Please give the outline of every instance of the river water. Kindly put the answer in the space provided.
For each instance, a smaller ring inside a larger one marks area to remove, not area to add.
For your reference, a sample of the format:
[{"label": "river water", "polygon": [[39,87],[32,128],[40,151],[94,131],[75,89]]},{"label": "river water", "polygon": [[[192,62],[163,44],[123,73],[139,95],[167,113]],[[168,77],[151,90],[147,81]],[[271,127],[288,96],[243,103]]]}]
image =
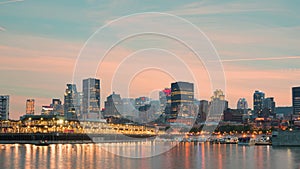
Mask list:
[{"label": "river water", "polygon": [[167,142],[156,143],[150,142],[136,142],[132,143],[128,142],[126,143],[112,143],[90,144],[58,144],[46,146],[38,146],[27,144],[23,145],[19,144],[5,144],[0,145],[0,169],[17,168],[31,169],[38,168],[77,168],[126,169],[148,169],[152,168],[159,169],[193,168],[202,169],[240,169],[247,168],[252,169],[256,168],[261,169],[290,169],[300,168],[300,147],[286,147],[278,148],[270,146],[241,146],[233,144],[188,143],[180,143],[176,144]]}]

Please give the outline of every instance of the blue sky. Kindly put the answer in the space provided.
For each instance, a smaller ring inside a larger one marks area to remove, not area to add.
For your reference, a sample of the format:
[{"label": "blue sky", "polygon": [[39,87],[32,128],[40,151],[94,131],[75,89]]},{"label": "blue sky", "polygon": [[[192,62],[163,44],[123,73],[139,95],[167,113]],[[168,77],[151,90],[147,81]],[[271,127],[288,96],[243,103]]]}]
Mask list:
[{"label": "blue sky", "polygon": [[[223,65],[226,79],[226,96],[229,101],[233,109],[239,97],[245,97],[252,106],[252,93],[257,89],[265,91],[267,96],[274,96],[278,105],[291,105],[291,86],[300,85],[299,79],[300,67],[300,13],[298,9],[300,2],[295,0],[287,1],[274,0],[270,1],[240,1],[234,0],[222,1],[218,0],[192,1],[132,1],[128,0],[114,1],[98,1],[94,0],[78,1],[44,1],[32,0],[16,1],[0,0],[0,70],[0,94],[11,94],[11,109],[12,118],[16,118],[25,112],[25,99],[34,97],[37,101],[37,112],[42,105],[50,104],[51,98],[63,98],[63,93],[65,89],[65,84],[71,82],[74,67],[78,53],[89,37],[100,27],[119,17],[136,13],[151,12],[160,12],[172,14],[183,18],[191,22],[203,31],[214,45],[218,52]],[[123,45],[121,49],[126,53],[136,47],[144,46],[134,41]],[[208,90],[202,93],[199,99],[208,99],[212,92]],[[149,87],[136,91],[136,95],[143,95],[150,91]],[[112,29],[112,33],[103,38],[103,42],[110,40],[110,36],[117,36]],[[138,42],[151,44],[145,37]],[[179,29],[183,28],[179,24],[171,29]],[[152,22],[152,26],[159,26],[159,23]]]}]

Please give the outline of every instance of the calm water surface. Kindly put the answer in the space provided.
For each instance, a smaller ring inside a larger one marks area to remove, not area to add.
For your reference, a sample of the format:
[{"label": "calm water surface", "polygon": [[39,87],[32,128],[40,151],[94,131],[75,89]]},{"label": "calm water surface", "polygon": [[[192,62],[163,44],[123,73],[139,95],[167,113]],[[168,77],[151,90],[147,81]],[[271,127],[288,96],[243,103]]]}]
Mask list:
[{"label": "calm water surface", "polygon": [[270,146],[253,146],[223,145],[204,143],[181,143],[162,154],[146,158],[134,158],[124,157],[116,155],[111,152],[124,152],[128,157],[131,154],[142,154],[150,150],[144,147],[151,147],[151,151],[165,148],[167,143],[162,143],[154,144],[150,142],[139,142],[137,143],[127,143],[87,144],[80,144],[76,145],[66,144],[60,144],[47,146],[23,145],[16,144],[0,145],[0,169],[13,168],[22,168],[26,169],[43,168],[94,168],[109,169],[113,168],[120,169],[132,169],[137,168],[146,169],[151,168],[160,169],[188,168],[207,169],[236,169],[247,168],[270,169],[290,169],[300,168],[300,147],[284,148],[273,148]]}]

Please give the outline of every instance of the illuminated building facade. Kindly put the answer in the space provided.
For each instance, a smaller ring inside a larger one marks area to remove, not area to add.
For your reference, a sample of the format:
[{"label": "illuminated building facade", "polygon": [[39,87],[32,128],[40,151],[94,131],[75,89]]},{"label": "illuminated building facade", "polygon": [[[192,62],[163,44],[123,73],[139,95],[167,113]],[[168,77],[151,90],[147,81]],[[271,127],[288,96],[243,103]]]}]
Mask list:
[{"label": "illuminated building facade", "polygon": [[57,99],[52,99],[52,104],[50,105],[53,109],[53,112],[50,114],[57,115],[63,116],[64,114],[64,108],[62,104],[61,100],[56,98]]},{"label": "illuminated building facade", "polygon": [[7,95],[3,95],[1,96],[0,97],[0,120],[8,120],[9,118],[9,96]]},{"label": "illuminated building facade", "polygon": [[100,110],[101,112],[100,105],[100,80],[95,78],[89,78],[83,80],[83,100],[82,98],[83,104],[83,110],[82,114],[84,119],[87,119],[100,118]]},{"label": "illuminated building facade", "polygon": [[241,111],[240,112],[244,113],[242,114],[247,114],[248,108],[248,104],[245,98],[240,98],[237,103],[237,109]]},{"label": "illuminated building facade", "polygon": [[64,98],[64,114],[67,119],[76,119],[79,109],[77,96],[78,94],[77,89],[75,84],[67,84],[67,87],[65,91]]},{"label": "illuminated building facade", "polygon": [[27,99],[26,102],[26,114],[29,115],[33,115],[35,110],[35,100],[33,99]]},{"label": "illuminated building facade", "polygon": [[298,115],[300,115],[300,87],[293,87],[292,90],[292,100],[293,110],[293,114]]},{"label": "illuminated building facade", "polygon": [[177,118],[178,114],[180,114],[183,116],[189,116],[190,114],[190,108],[193,104],[194,100],[194,85],[193,83],[185,82],[176,82],[171,84],[171,111],[169,115],[168,113],[168,118],[173,119]]},{"label": "illuminated building facade", "polygon": [[214,91],[214,95],[211,98],[211,100],[209,106],[209,112],[207,117],[207,121],[212,122],[220,122],[218,121],[222,120],[224,111],[225,110],[228,108],[228,101],[225,100],[225,96],[222,90],[218,89]]},{"label": "illuminated building facade", "polygon": [[260,117],[262,112],[263,106],[263,102],[265,97],[265,93],[256,90],[254,94],[253,95],[253,105],[254,115],[255,115],[259,117]]},{"label": "illuminated building facade", "polygon": [[274,100],[274,97],[267,97],[269,98],[265,98],[263,102],[263,112],[264,110],[269,112],[270,115],[274,115],[275,113],[275,108],[276,104]]},{"label": "illuminated building facade", "polygon": [[53,108],[50,104],[50,106],[42,106],[41,115],[52,115],[53,113]]}]

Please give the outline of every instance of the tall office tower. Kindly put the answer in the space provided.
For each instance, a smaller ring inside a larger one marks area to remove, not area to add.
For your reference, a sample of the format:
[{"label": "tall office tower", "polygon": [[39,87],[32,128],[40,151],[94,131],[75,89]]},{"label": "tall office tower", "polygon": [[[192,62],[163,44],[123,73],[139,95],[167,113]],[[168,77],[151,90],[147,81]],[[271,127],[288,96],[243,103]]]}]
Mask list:
[{"label": "tall office tower", "polygon": [[268,110],[268,111],[270,114],[274,114],[275,112],[275,104],[274,97],[267,97],[269,98],[265,98],[263,101],[263,109]]},{"label": "tall office tower", "polygon": [[240,110],[241,113],[246,114],[247,114],[248,108],[248,104],[245,98],[240,98],[237,103],[237,109]]},{"label": "tall office tower", "polygon": [[27,99],[26,102],[26,115],[33,115],[35,110],[35,100],[33,99]]},{"label": "tall office tower", "polygon": [[225,96],[222,90],[218,89],[214,91],[214,95],[211,98],[211,100],[209,106],[209,111],[207,119],[207,121],[214,122],[219,122],[222,118],[223,113],[228,107],[228,101],[225,100]]},{"label": "tall office tower", "polygon": [[300,115],[300,87],[293,87],[292,90],[292,100],[293,110],[293,114],[298,115]]},{"label": "tall office tower", "polygon": [[100,105],[100,80],[98,79],[93,78],[83,79],[83,114],[82,114],[84,119],[88,118],[100,118],[100,110],[101,112]]},{"label": "tall office tower", "polygon": [[3,95],[1,96],[0,97],[0,120],[8,120],[9,118],[9,96],[7,95]]},{"label": "tall office tower", "polygon": [[253,105],[254,115],[258,116],[259,117],[260,117],[262,112],[263,106],[263,101],[265,97],[265,93],[256,90],[254,94],[253,95]]},{"label": "tall office tower", "polygon": [[159,96],[160,106],[161,112],[171,112],[168,110],[166,110],[170,108],[171,100],[171,89],[169,88],[165,88],[165,89],[159,92]]},{"label": "tall office tower", "polygon": [[65,91],[64,98],[64,116],[68,119],[76,119],[77,117],[78,110],[77,89],[75,84],[67,84],[67,87]]},{"label": "tall office tower", "polygon": [[121,98],[119,94],[115,94],[114,91],[112,94],[107,97],[107,101],[105,101],[105,105],[104,114],[105,117],[121,117],[122,111],[123,111],[123,107]]},{"label": "tall office tower", "polygon": [[169,117],[167,118],[173,119],[177,118],[178,114],[181,114],[181,116],[190,116],[191,114],[191,110],[190,110],[193,105],[194,99],[194,85],[193,83],[185,82],[176,82],[171,84],[171,110],[170,114],[166,115]]},{"label": "tall office tower", "polygon": [[197,120],[198,123],[206,121],[207,116],[209,111],[209,104],[207,100],[201,100],[199,106],[199,110]]}]

